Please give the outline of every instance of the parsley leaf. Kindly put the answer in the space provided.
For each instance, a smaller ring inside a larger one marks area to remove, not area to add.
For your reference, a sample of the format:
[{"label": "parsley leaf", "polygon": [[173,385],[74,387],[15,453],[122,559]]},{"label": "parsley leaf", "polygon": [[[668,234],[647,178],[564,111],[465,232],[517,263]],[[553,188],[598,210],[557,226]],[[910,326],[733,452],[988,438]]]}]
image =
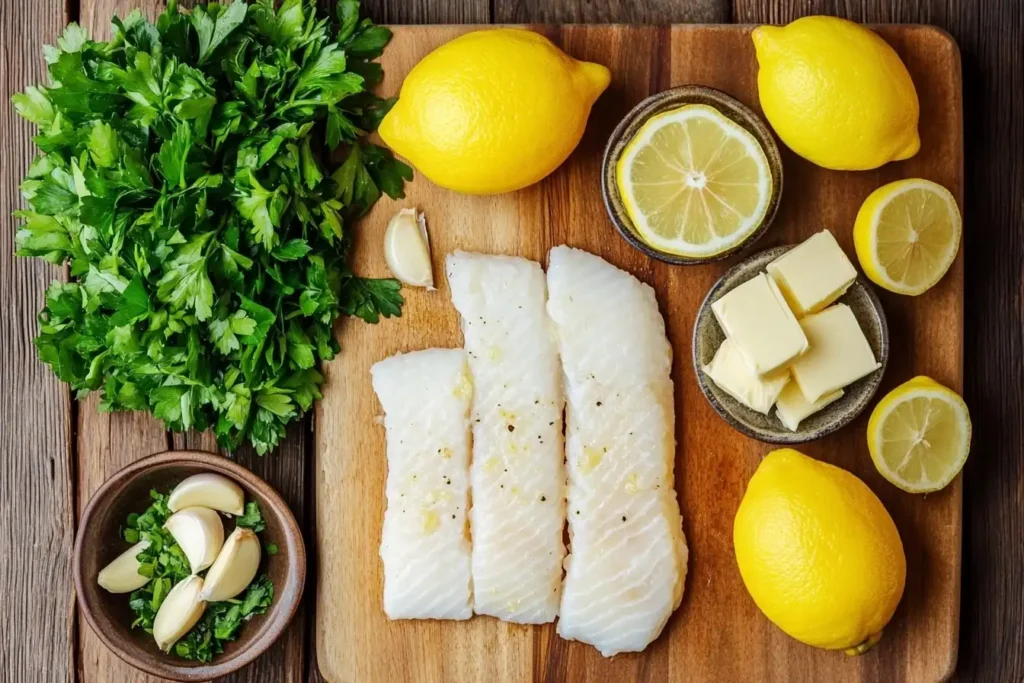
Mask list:
[{"label": "parsley leaf", "polygon": [[212,5],[196,7],[189,17],[196,31],[199,41],[199,53],[198,60],[200,64],[207,62],[212,54],[232,31],[239,27],[245,19],[247,4],[242,0],[236,0],[229,6]]},{"label": "parsley leaf", "polygon": [[265,521],[263,518],[262,513],[256,501],[248,501],[245,506],[244,513],[240,516],[236,518],[236,525],[242,527],[248,528],[257,533],[262,532],[265,528]]},{"label": "parsley leaf", "polygon": [[[202,2],[186,14],[172,0],[154,23],[138,12],[113,20],[111,41],[96,41],[74,23],[44,53],[50,73],[47,86],[31,86],[11,98],[15,112],[39,128],[34,140],[40,151],[20,187],[28,206],[17,213],[16,253],[67,266],[71,281],[50,286],[39,318],[38,355],[80,397],[98,390],[102,410],[146,410],[174,430],[212,428],[222,446],[232,450],[248,441],[261,455],[276,447],[290,423],[310,409],[324,381],[318,365],[340,351],[332,330],[339,316],[352,315],[369,322],[400,314],[402,301],[397,281],[356,278],[346,266],[353,225],[384,194],[399,199],[413,171],[388,151],[366,140],[393,103],[369,91],[382,77],[377,59],[391,32],[360,16],[359,0],[340,0],[334,17],[327,17],[313,0]],[[329,152],[339,147],[340,166]]]},{"label": "parsley leaf", "polygon": [[378,323],[380,316],[389,317],[400,315],[403,299],[400,293],[400,283],[393,279],[373,279],[350,277],[342,287],[341,297],[341,306],[346,314],[358,317],[369,323]]}]

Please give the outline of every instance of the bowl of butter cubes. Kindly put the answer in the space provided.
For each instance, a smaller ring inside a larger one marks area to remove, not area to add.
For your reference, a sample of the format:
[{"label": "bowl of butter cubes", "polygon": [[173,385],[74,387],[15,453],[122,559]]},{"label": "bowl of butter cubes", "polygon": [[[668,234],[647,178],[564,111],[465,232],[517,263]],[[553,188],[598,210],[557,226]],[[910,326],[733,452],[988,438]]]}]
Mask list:
[{"label": "bowl of butter cubes", "polygon": [[699,386],[713,409],[735,429],[760,441],[776,444],[799,444],[818,439],[844,427],[866,408],[880,384],[889,354],[889,333],[881,303],[830,232],[824,229],[800,244],[776,247],[754,254],[728,271],[710,290],[698,311],[692,339],[693,362]]}]

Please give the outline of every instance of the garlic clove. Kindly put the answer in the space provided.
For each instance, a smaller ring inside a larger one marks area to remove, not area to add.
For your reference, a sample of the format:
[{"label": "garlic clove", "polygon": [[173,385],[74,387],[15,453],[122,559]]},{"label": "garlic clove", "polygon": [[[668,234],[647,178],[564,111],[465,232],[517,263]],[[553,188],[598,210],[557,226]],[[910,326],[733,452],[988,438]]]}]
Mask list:
[{"label": "garlic clove", "polygon": [[415,209],[406,208],[401,210],[389,221],[384,238],[384,254],[386,262],[394,277],[405,284],[433,289],[434,284],[429,243],[424,215]]},{"label": "garlic clove", "polygon": [[121,554],[100,571],[97,578],[98,584],[110,593],[127,593],[138,589],[150,581],[150,577],[146,577],[138,573],[140,564],[136,556],[151,544],[146,540],[142,540]]},{"label": "garlic clove", "polygon": [[238,516],[244,513],[244,492],[238,484],[223,475],[212,473],[201,473],[189,477],[178,484],[171,493],[168,500],[168,506],[173,513],[188,507],[200,506]]},{"label": "garlic clove", "polygon": [[188,559],[192,573],[195,574],[211,565],[224,544],[224,528],[220,517],[216,511],[203,507],[189,507],[174,513],[163,525],[172,535]]},{"label": "garlic clove", "polygon": [[202,599],[211,602],[227,600],[235,597],[244,591],[252,581],[258,571],[261,557],[261,546],[256,534],[248,528],[238,527],[228,537],[221,551],[207,573],[205,578]]},{"label": "garlic clove", "polygon": [[158,646],[165,653],[198,622],[206,608],[206,602],[200,598],[204,583],[200,576],[191,576],[175,585],[166,595],[155,616],[152,632]]}]

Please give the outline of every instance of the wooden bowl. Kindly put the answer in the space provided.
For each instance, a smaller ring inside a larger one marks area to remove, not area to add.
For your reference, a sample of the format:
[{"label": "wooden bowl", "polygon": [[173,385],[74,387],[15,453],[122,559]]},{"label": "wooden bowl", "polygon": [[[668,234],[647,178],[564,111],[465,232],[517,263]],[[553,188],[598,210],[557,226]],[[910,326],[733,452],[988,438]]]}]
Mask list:
[{"label": "wooden bowl", "polygon": [[740,403],[714,383],[702,369],[710,363],[725,337],[711,309],[712,304],[737,286],[763,272],[768,264],[796,245],[773,248],[758,252],[729,270],[711,289],[698,310],[692,338],[692,360],[699,387],[713,409],[735,429],[748,436],[766,443],[788,445],[802,444],[819,439],[846,426],[868,406],[879,386],[886,367],[889,353],[889,335],[885,315],[880,301],[866,280],[860,276],[838,302],[849,306],[865,335],[875,357],[881,367],[845,388],[842,397],[799,423],[797,432],[791,431],[783,425],[773,410],[766,416]]},{"label": "wooden bowl", "polygon": [[[769,127],[753,110],[734,98],[716,89],[698,85],[685,85],[659,92],[644,99],[629,112],[617,126],[610,137],[603,154],[601,183],[603,200],[609,216],[620,235],[633,246],[652,258],[677,265],[698,265],[722,260],[752,245],[766,232],[775,217],[783,188],[783,167],[780,152]],[[640,237],[623,203],[616,180],[616,166],[625,148],[650,118],[658,114],[690,104],[700,104],[710,106],[747,131],[758,141],[767,159],[773,183],[770,200],[762,223],[739,244],[716,254],[700,257],[689,257],[662,251],[650,245]]]},{"label": "wooden bowl", "polygon": [[[252,662],[280,636],[297,610],[303,592],[306,570],[306,554],[302,536],[292,512],[273,488],[251,472],[225,457],[198,451],[169,451],[144,458],[120,470],[104,483],[88,503],[80,522],[74,550],[74,577],[78,606],[88,623],[106,646],[125,662],[147,673],[177,681],[206,681],[232,673]],[[129,513],[145,511],[150,503],[149,490],[154,489],[166,494],[184,478],[201,472],[216,472],[231,478],[243,488],[247,500],[256,499],[267,524],[260,540],[278,545],[278,554],[271,556],[264,554],[263,568],[274,584],[274,599],[266,614],[255,617],[240,628],[238,640],[228,643],[222,653],[209,663],[192,662],[160,651],[151,635],[140,629],[130,629],[134,616],[128,604],[128,594],[110,594],[97,584],[99,570],[129,547],[119,533]]]}]

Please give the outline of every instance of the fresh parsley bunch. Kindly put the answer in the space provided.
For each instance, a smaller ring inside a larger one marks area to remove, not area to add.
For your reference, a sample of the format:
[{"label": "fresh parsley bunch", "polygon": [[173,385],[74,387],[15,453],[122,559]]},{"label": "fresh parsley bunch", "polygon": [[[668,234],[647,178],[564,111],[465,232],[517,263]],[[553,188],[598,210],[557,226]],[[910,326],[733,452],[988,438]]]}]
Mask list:
[{"label": "fresh parsley bunch", "polygon": [[[318,12],[314,0],[285,0],[276,11],[272,0],[200,5],[185,15],[172,0],[154,25],[135,11],[123,20],[114,17],[110,42],[93,42],[77,24],[69,25],[55,47],[43,49],[52,84],[28,89],[12,99],[19,114],[39,126],[35,142],[41,151],[21,187],[30,209],[18,212],[17,254],[70,265],[71,282],[54,282],[47,291],[36,344],[40,358],[81,396],[101,389],[103,410],[148,410],[174,430],[213,428],[221,444],[232,449],[248,438],[261,455],[279,444],[287,424],[303,414],[320,395],[319,363],[340,351],[331,329],[342,312],[370,322],[400,314],[402,301],[397,281],[356,278],[346,266],[351,220],[365,213],[383,193],[399,198],[412,171],[384,149],[364,141],[393,103],[369,92],[383,75],[376,61],[392,34],[359,15],[359,0],[340,0],[336,24]],[[343,150],[344,161],[331,172],[327,150]]]},{"label": "fresh parsley bunch", "polygon": [[[149,541],[149,545],[136,556],[140,562],[139,573],[152,579],[144,586],[131,593],[129,604],[136,616],[131,628],[139,627],[152,634],[156,613],[173,586],[191,575],[188,559],[164,525],[172,513],[168,506],[168,496],[153,490],[149,493],[153,503],[141,514],[129,514],[123,533],[124,540],[133,544],[143,540]],[[174,652],[181,658],[210,662],[214,656],[223,652],[225,643],[236,639],[243,623],[258,615],[265,613],[273,601],[274,591],[272,582],[265,574],[255,579],[238,598],[208,604],[200,620],[175,646]],[[257,501],[248,501],[245,507],[245,514],[236,518],[236,525],[247,527],[258,533],[265,529],[265,523]],[[268,544],[264,547],[269,555],[275,546]]]}]

